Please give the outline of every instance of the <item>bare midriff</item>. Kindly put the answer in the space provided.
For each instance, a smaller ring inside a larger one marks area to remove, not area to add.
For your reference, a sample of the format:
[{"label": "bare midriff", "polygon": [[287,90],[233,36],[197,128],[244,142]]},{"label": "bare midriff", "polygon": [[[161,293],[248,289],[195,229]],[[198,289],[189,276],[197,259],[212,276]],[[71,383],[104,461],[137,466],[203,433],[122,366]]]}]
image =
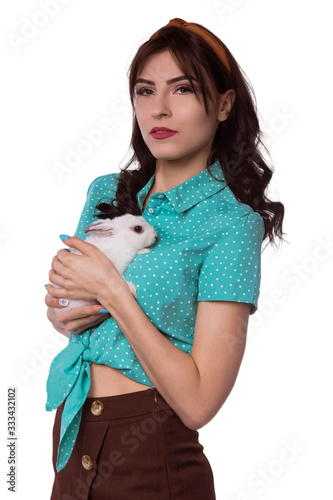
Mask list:
[{"label": "bare midriff", "polygon": [[145,390],[151,387],[135,381],[126,376],[116,369],[102,364],[91,363],[90,367],[91,379],[91,384],[88,392],[87,397],[103,397],[123,394]]}]

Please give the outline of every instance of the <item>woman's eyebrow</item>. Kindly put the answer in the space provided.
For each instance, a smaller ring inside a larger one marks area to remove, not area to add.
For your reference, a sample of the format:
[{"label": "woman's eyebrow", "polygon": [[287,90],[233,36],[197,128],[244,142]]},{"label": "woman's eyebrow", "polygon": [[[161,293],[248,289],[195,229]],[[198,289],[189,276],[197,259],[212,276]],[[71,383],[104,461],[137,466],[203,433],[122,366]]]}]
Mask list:
[{"label": "woman's eyebrow", "polygon": [[[185,80],[189,80],[188,79],[185,75],[181,75],[181,76],[176,77],[166,81],[166,84],[170,84],[175,83],[179,81]],[[146,79],[140,78],[136,80],[135,84],[139,83],[150,84],[148,85],[153,85],[156,83],[154,82]],[[192,79],[195,80],[195,78]]]}]

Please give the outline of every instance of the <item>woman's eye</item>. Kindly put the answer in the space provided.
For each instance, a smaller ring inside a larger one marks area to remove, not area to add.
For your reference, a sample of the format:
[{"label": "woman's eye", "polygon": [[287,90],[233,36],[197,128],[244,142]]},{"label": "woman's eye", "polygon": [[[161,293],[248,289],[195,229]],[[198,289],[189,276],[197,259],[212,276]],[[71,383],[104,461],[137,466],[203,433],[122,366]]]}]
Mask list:
[{"label": "woman's eye", "polygon": [[139,95],[151,95],[152,92],[154,92],[150,89],[145,88],[141,88],[137,90],[136,89],[136,94]]},{"label": "woman's eye", "polygon": [[[138,89],[135,92],[136,95],[148,96],[153,95],[154,91],[153,90],[148,88],[143,87]],[[193,93],[193,91],[192,87],[184,85],[180,87],[179,87],[174,91],[177,93],[184,94]]]},{"label": "woman's eye", "polygon": [[193,89],[189,86],[182,86],[177,89],[177,93],[179,90],[181,94],[184,94],[193,92]]}]

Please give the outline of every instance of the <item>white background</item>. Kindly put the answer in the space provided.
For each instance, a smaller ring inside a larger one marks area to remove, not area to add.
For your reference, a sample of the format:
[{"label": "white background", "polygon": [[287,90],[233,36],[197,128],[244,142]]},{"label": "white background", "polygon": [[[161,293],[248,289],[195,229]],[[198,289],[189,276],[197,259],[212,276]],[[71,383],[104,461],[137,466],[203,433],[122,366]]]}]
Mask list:
[{"label": "white background", "polygon": [[[284,203],[286,210],[284,229],[288,241],[276,253],[268,246],[263,253],[261,292],[258,311],[251,319],[247,348],[235,387],[217,416],[198,433],[213,469],[218,500],[282,500],[332,498],[332,357],[331,287],[333,254],[331,144],[332,88],[329,1],[206,0],[171,0],[167,2],[87,0],[53,1],[18,0],[1,4],[1,104],[1,201],[0,242],[2,327],[0,480],[2,498],[46,500],[50,495],[53,479],[51,456],[54,413],[45,412],[46,392],[45,387],[50,361],[68,341],[52,329],[46,318],[44,299],[51,259],[62,245],[57,234],[74,232],[89,183],[99,175],[118,171],[128,152],[131,130],[131,112],[127,89],[127,69],[136,49],[156,30],[175,17],[203,24],[219,36],[227,45],[253,84],[261,120],[275,169],[269,196]],[[7,389],[12,386],[17,389],[17,493],[7,492]],[[110,119],[112,131],[73,167],[59,176],[54,166],[56,162],[66,164],[66,155],[86,138],[85,133],[99,127],[103,119]],[[41,5],[58,4],[58,12],[47,15]]]}]

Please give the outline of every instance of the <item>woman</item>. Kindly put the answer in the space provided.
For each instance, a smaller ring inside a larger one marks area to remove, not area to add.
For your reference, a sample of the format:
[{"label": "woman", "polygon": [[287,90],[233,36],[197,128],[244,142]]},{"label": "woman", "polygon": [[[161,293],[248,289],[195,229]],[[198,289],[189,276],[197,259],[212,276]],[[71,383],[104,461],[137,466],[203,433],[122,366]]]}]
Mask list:
[{"label": "woman", "polygon": [[[131,65],[129,77],[130,92],[134,113],[132,140],[133,158],[120,173],[99,177],[90,186],[75,237],[61,236],[66,245],[80,250],[83,255],[75,255],[62,248],[53,259],[47,298],[48,317],[58,331],[70,337],[68,346],[53,360],[47,382],[48,398],[46,410],[57,409],[53,433],[53,460],[55,479],[51,498],[128,499],[215,499],[213,473],[198,438],[198,430],[213,418],[226,400],[235,382],[244,353],[249,315],[256,311],[259,293],[261,244],[264,239],[282,239],[283,204],[269,200],[264,193],[273,173],[259,152],[260,130],[249,86],[234,58],[224,44],[203,26],[174,18],[140,47]],[[84,241],[84,229],[95,218],[112,218],[128,212],[143,216],[157,230],[158,238],[149,253],[137,255],[126,271],[124,278],[138,286],[136,299],[111,262],[95,247]],[[58,308],[70,299],[96,299],[100,305],[84,306],[76,310],[59,312]],[[139,162],[137,169],[127,169],[135,161]]]}]

